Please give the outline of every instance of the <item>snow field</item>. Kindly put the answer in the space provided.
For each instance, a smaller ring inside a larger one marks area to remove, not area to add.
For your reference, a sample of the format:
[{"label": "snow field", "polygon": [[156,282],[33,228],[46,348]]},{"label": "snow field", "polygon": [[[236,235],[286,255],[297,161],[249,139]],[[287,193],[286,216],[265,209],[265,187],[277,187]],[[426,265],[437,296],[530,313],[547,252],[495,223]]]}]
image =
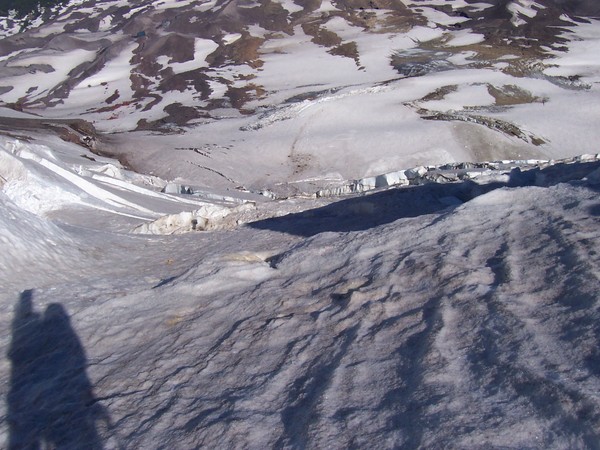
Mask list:
[{"label": "snow field", "polygon": [[[595,318],[581,316],[581,305],[597,301],[598,218],[588,212],[599,203],[592,187],[582,182],[543,188],[498,189],[452,210],[406,218],[349,232],[330,231],[299,240],[291,234],[250,227],[204,235],[150,238],[142,248],[136,236],[115,234],[93,235],[73,228],[67,235],[76,242],[85,236],[87,246],[110,260],[113,246],[138,250],[122,255],[124,263],[111,267],[77,258],[85,278],[33,293],[37,307],[62,298],[89,356],[89,372],[96,393],[118,427],[110,432],[109,446],[184,445],[273,446],[277,444],[344,447],[354,442],[369,449],[376,445],[504,445],[521,446],[540,441],[546,448],[583,447],[591,442],[595,416],[577,416],[578,428],[568,427],[582,402],[593,411],[598,410],[598,378],[586,361],[593,353],[593,336],[588,334]],[[113,290],[130,283],[138,287],[124,295]],[[363,198],[377,206],[385,197],[377,195]],[[34,266],[56,271],[39,260]],[[110,272],[112,283],[100,282]],[[160,419],[151,415],[162,407]],[[344,215],[336,225],[342,230]],[[342,201],[336,208],[349,209]]]},{"label": "snow field", "polygon": [[565,53],[553,51],[553,58],[548,61],[550,66],[543,72],[552,76],[575,77],[581,77],[581,81],[593,84],[598,84],[598,70],[599,60],[595,57],[600,49],[600,33],[598,30],[599,21],[591,19],[590,23],[582,24],[569,29],[570,32],[565,35],[569,40],[569,51]]},{"label": "snow field", "polygon": [[[72,279],[77,267],[82,261],[87,259],[85,253],[78,249],[78,242],[51,222],[27,211],[19,205],[13,203],[5,192],[0,192],[0,208],[2,212],[0,220],[0,243],[2,247],[0,254],[0,270],[3,274],[0,283],[0,289],[6,294],[11,291],[15,284],[19,286],[27,286],[31,281],[31,272],[33,269],[37,283],[50,282],[55,282],[59,280]],[[61,268],[63,274],[46,272],[48,267]],[[3,302],[0,308],[5,313],[10,313],[9,305]],[[60,192],[53,190],[55,194]]]},{"label": "snow field", "polygon": [[[93,60],[95,56],[95,52],[79,49],[68,52],[44,50],[27,55],[22,53],[6,62],[7,67],[29,69],[30,74],[25,75],[30,84],[26,85],[22,84],[23,80],[23,74],[13,77],[8,77],[1,80],[2,85],[14,88],[2,95],[3,102],[15,102],[25,95],[30,86],[36,86],[34,98],[47,94],[54,88],[67,79],[70,71],[80,64]],[[42,69],[34,69],[35,65],[49,65],[53,68],[48,72]]]},{"label": "snow field", "polygon": [[[104,211],[105,215],[120,215],[140,222],[167,216],[161,223],[166,223],[170,214],[179,214],[183,211],[196,211],[196,216],[206,222],[198,224],[200,230],[207,227],[206,220],[211,220],[211,228],[217,219],[224,217],[230,212],[230,207],[235,205],[234,199],[228,200],[224,197],[214,196],[212,202],[208,203],[192,196],[183,197],[157,192],[168,183],[155,177],[132,174],[112,164],[92,163],[87,159],[77,158],[73,154],[79,155],[81,148],[63,143],[61,148],[62,158],[75,160],[70,164],[66,164],[58,159],[53,151],[46,145],[24,143],[17,140],[5,139],[0,148],[0,160],[2,164],[0,171],[4,193],[17,205],[27,211],[43,216],[63,214],[70,210]],[[159,225],[147,225],[146,232],[158,232]]]},{"label": "snow field", "polygon": [[[108,421],[90,416],[90,405],[80,408],[51,391],[55,379],[20,386],[33,411],[89,420],[103,448],[493,448],[594,449],[598,440],[600,410],[598,356],[600,225],[598,132],[593,120],[600,115],[594,55],[597,23],[575,28],[565,53],[556,54],[556,67],[531,67],[531,73],[510,74],[510,65],[474,65],[480,34],[434,28],[452,17],[430,7],[448,8],[448,1],[402,1],[413,9],[421,7],[430,25],[386,37],[383,44],[334,17],[323,26],[359,48],[360,60],[328,53],[297,28],[290,38],[267,41],[259,51],[263,67],[214,68],[238,88],[250,81],[264,88],[265,94],[244,105],[257,113],[246,115],[224,105],[221,120],[207,119],[183,134],[127,133],[111,136],[111,146],[141,173],[128,171],[117,162],[35,130],[26,138],[0,138],[0,343],[10,357],[0,360],[1,387],[0,440],[14,435],[14,400],[20,349],[28,370],[51,374],[53,367],[29,358],[45,331],[19,322],[19,308],[31,299],[30,320],[57,303],[67,313],[61,333],[71,333],[84,350],[78,367]],[[165,94],[154,110],[141,112],[131,101],[130,62],[137,43],[128,43],[102,70],[79,84],[58,108],[37,111],[56,116],[89,113],[101,130],[130,131],[141,117],[160,118],[165,105],[195,97],[191,89]],[[470,179],[484,173],[465,165],[464,179],[444,185],[432,183],[334,199],[315,198],[306,194],[355,179],[356,191],[425,180],[429,165],[471,160],[518,159],[529,165],[582,153],[591,154],[532,172],[513,170],[481,185]],[[387,63],[392,51],[411,59],[422,42],[434,39],[445,42],[451,69],[401,79]],[[455,120],[423,120],[424,113],[461,114],[501,120],[544,141],[540,146],[483,125]],[[194,60],[174,69],[200,68],[214,44],[199,39]],[[540,6],[531,0],[513,1],[514,22],[535,14]],[[163,10],[194,5],[192,0],[134,4]],[[104,113],[91,112],[118,90],[120,107]],[[81,380],[63,375],[62,387],[76,393]],[[317,14],[339,12],[333,2],[322,2]],[[247,191],[290,197],[277,202]],[[214,100],[227,84],[212,80]],[[489,8],[460,0],[450,7]],[[8,65],[36,55],[14,54]],[[256,37],[267,32],[256,24],[248,30]],[[7,121],[24,115],[0,110]],[[129,6],[128,2],[101,2],[99,6]],[[60,62],[53,54],[46,61],[55,68]],[[29,329],[24,345],[17,337]],[[76,435],[80,421],[69,423]],[[242,37],[230,33],[224,43]],[[289,11],[300,7],[283,1]]]}]

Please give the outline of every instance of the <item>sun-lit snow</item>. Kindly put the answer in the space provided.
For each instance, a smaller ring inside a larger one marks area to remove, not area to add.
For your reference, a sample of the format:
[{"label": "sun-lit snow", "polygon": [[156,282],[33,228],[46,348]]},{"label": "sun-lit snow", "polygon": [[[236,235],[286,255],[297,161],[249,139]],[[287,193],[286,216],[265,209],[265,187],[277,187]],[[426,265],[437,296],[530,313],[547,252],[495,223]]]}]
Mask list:
[{"label": "sun-lit snow", "polygon": [[233,44],[235,42],[240,39],[242,35],[239,33],[234,33],[230,34],[223,36],[223,42],[227,45]]},{"label": "sun-lit snow", "polygon": [[489,91],[486,85],[469,85],[465,86],[462,86],[457,90],[445,96],[443,100],[434,100],[422,103],[420,105],[428,109],[439,110],[459,110],[465,108],[477,106],[489,106],[495,104],[494,98],[489,93]]},{"label": "sun-lit snow", "polygon": [[298,12],[303,10],[304,8],[303,6],[296,3],[292,0],[282,0],[278,2],[290,13]]},{"label": "sun-lit snow", "polygon": [[157,63],[164,65],[168,65],[176,74],[196,69],[207,66],[206,57],[211,53],[218,48],[218,45],[214,42],[210,40],[197,38],[194,42],[194,58],[190,61],[179,63],[173,62],[169,62],[169,58],[164,56],[157,58]]},{"label": "sun-lit snow", "polygon": [[161,0],[152,2],[153,6],[157,10],[163,10],[167,9],[184,7],[197,2],[197,0]]},{"label": "sun-lit snow", "polygon": [[485,37],[482,35],[466,31],[460,31],[452,33],[451,37],[445,44],[446,46],[459,47],[463,46],[467,46],[480,43],[484,41]]},{"label": "sun-lit snow", "polygon": [[511,12],[512,16],[511,22],[515,26],[519,26],[523,25],[527,23],[521,16],[522,15],[531,18],[535,17],[539,9],[544,9],[544,6],[541,5],[533,0],[514,0],[507,5],[507,9]]},{"label": "sun-lit snow", "polygon": [[[65,3],[47,23],[40,16],[22,36],[12,34],[18,24],[0,23],[7,50],[0,57],[0,239],[0,367],[1,383],[0,440],[9,448],[497,448],[583,449],[597,446],[600,413],[598,347],[600,272],[600,160],[599,21],[561,22],[561,40],[523,48],[497,38],[478,18],[488,13],[517,40],[527,25],[557,12],[548,2],[527,0],[500,3],[438,0],[364,3],[356,12],[344,2],[219,3],[184,0],[77,2]],[[170,42],[156,54],[148,49],[169,34],[194,44],[193,60],[185,61]],[[79,14],[97,20],[89,32]]]},{"label": "sun-lit snow", "polygon": [[591,23],[583,24],[572,29],[572,33],[566,36],[569,40],[568,45],[569,52],[554,52],[553,58],[548,61],[549,67],[544,70],[544,73],[553,76],[562,76],[567,77],[572,76],[581,77],[582,81],[595,84],[599,82],[598,73],[598,67],[600,63],[596,56],[600,50],[600,32],[599,28],[600,21],[594,20]]},{"label": "sun-lit snow", "polygon": [[[198,197],[182,198],[158,192],[168,184],[164,181],[153,177],[127,172],[113,163],[105,164],[82,158],[77,159],[79,149],[75,146],[53,143],[62,147],[62,158],[77,161],[69,164],[61,162],[51,148],[45,145],[31,145],[19,141],[4,139],[0,146],[1,175],[3,182],[3,191],[14,204],[29,212],[45,216],[61,210],[89,208],[107,213],[144,220],[155,219],[170,213],[177,213],[183,210],[191,211],[207,206]],[[222,196],[221,206],[207,205],[225,212],[230,201]]]},{"label": "sun-lit snow", "polygon": [[[95,57],[95,52],[80,49],[76,49],[71,51],[58,51],[48,50],[32,53],[34,54],[20,54],[12,58],[5,63],[7,67],[24,69],[20,75],[1,79],[0,82],[2,86],[13,87],[10,91],[2,96],[4,102],[14,102],[25,95],[27,89],[25,84],[21,84],[24,78],[28,78],[28,82],[36,88],[34,97],[46,94],[52,89],[67,79],[69,72],[77,66],[87,61],[91,61]],[[44,69],[43,65],[50,65],[50,69]]]},{"label": "sun-lit snow", "polygon": [[[354,442],[371,447],[364,437],[375,433],[377,446],[384,442],[393,447],[417,443],[470,446],[478,444],[524,446],[538,438],[554,449],[587,439],[582,431],[568,427],[569,418],[537,401],[543,393],[556,405],[563,395],[596,411],[598,380],[590,364],[596,340],[586,334],[597,318],[580,312],[596,301],[600,279],[597,272],[599,235],[596,185],[585,181],[552,186],[497,189],[460,205],[456,190],[444,193],[425,186],[355,198],[231,230],[163,237],[110,233],[88,218],[86,227],[60,226],[17,207],[4,193],[0,194],[0,237],[10,250],[0,255],[5,280],[2,292],[3,342],[21,345],[14,327],[19,325],[18,307],[30,298],[35,313],[58,301],[70,317],[70,325],[85,349],[89,381],[106,420],[92,421],[105,448],[208,445],[272,447],[277,441],[339,447]],[[167,217],[160,226],[175,231],[182,223]],[[594,419],[587,415],[577,421],[583,427],[594,427]],[[61,220],[75,220],[74,211],[64,210]],[[519,390],[523,382],[535,392],[531,396]],[[312,411],[311,421],[302,422],[306,407]],[[236,416],[234,428],[222,415]],[[67,180],[55,180],[56,187],[66,187]],[[7,375],[10,366],[5,363],[0,368]],[[159,407],[163,415],[150,418]]]}]

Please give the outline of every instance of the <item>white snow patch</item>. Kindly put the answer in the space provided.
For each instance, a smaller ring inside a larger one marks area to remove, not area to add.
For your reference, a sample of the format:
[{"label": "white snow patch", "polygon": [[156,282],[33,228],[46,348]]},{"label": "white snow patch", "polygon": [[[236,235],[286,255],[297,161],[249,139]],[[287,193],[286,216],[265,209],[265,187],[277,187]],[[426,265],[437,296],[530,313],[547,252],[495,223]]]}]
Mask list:
[{"label": "white snow patch", "polygon": [[481,34],[475,33],[468,30],[461,30],[450,33],[451,37],[444,45],[452,47],[456,47],[467,46],[477,44],[482,42],[485,40],[485,36]]},{"label": "white snow patch", "polygon": [[233,34],[228,34],[224,36],[222,38],[225,45],[229,45],[235,42],[241,38],[243,36],[239,33],[231,33]]},{"label": "white snow patch", "polygon": [[426,7],[420,9],[420,14],[427,18],[430,23],[430,26],[440,25],[443,26],[448,26],[458,24],[469,20],[468,18],[449,15],[437,9]]},{"label": "white snow patch", "polygon": [[469,85],[461,85],[457,90],[446,95],[440,100],[433,100],[420,103],[420,105],[428,109],[438,111],[461,110],[468,107],[485,106],[489,106],[495,104],[495,100],[493,96],[489,94],[487,85],[471,84]]},{"label": "white snow patch", "polygon": [[199,0],[161,0],[153,4],[154,8],[159,11],[168,9],[184,7],[192,4],[197,2]]},{"label": "white snow patch", "polygon": [[600,21],[592,19],[590,23],[583,23],[579,24],[575,27],[570,28],[570,32],[562,34],[568,41],[567,46],[569,51],[565,52],[553,51],[554,57],[547,61],[550,66],[543,71],[548,75],[553,76],[573,77],[578,76],[587,82],[594,83],[600,82],[600,60],[597,56],[600,52]]},{"label": "white snow patch", "polygon": [[[30,53],[22,53],[17,56],[10,59],[6,62],[6,67],[31,68],[29,73],[14,77],[6,77],[0,80],[0,84],[6,86],[13,86],[12,90],[2,95],[3,102],[15,102],[20,98],[26,95],[29,88],[33,87],[37,88],[34,95],[29,95],[32,99],[43,95],[67,79],[69,72],[77,66],[85,62],[91,61],[96,57],[96,52],[79,49],[69,51],[42,50]],[[50,65],[52,69],[48,73],[38,69],[34,69],[34,65]]]},{"label": "white snow patch", "polygon": [[194,47],[194,56],[192,60],[180,63],[176,62],[171,62],[168,57],[164,56],[157,58],[157,62],[163,66],[167,65],[172,69],[175,74],[177,74],[194,70],[208,66],[206,60],[207,56],[214,52],[219,46],[219,45],[210,39],[195,38]]},{"label": "white snow patch", "polygon": [[527,22],[522,16],[529,18],[534,18],[537,14],[540,9],[545,9],[545,7],[533,0],[516,0],[511,2],[507,6],[507,10],[512,14],[511,23],[516,27],[521,26],[527,23]]}]

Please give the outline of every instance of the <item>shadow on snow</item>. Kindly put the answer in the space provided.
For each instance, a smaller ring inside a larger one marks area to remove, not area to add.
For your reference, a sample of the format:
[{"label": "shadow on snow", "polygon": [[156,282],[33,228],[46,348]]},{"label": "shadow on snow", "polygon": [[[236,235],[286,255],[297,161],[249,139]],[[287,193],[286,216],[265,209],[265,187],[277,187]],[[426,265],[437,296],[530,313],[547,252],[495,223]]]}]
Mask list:
[{"label": "shadow on snow", "polygon": [[335,202],[326,206],[284,216],[254,222],[246,225],[253,228],[268,230],[308,237],[325,232],[348,232],[365,230],[401,219],[436,213],[455,207],[474,198],[501,187],[548,186],[581,179],[600,167],[600,161],[584,163],[558,164],[542,169],[537,168],[525,171],[513,168],[508,182],[495,182],[481,185],[469,180],[445,184],[431,183],[363,194]]},{"label": "shadow on snow", "polygon": [[66,449],[83,448],[91,450],[102,449],[103,445],[96,428],[96,423],[101,420],[110,425],[108,414],[94,397],[91,383],[86,374],[87,361],[83,346],[71,325],[69,315],[60,303],[49,304],[43,314],[34,311],[31,289],[22,293],[15,307],[12,325],[12,339],[8,353],[12,365],[7,403],[10,432],[8,450],[24,449],[35,450],[43,448],[57,448]]}]

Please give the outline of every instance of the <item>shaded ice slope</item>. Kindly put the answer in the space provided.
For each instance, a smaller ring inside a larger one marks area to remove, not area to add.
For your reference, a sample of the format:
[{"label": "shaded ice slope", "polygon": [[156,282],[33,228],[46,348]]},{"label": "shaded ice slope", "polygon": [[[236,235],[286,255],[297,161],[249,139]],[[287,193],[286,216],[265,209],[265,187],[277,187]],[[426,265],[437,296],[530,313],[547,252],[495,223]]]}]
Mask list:
[{"label": "shaded ice slope", "polygon": [[[3,307],[22,304],[30,295],[37,312],[58,301],[71,317],[70,326],[86,350],[88,376],[103,416],[94,416],[91,409],[63,403],[59,393],[39,391],[49,403],[90,420],[106,448],[281,447],[383,448],[448,447],[591,448],[597,443],[600,424],[598,330],[600,207],[597,169],[589,181],[543,187],[502,188],[480,196],[459,207],[366,227],[363,231],[325,232],[306,239],[287,233],[244,227],[236,230],[170,238],[138,238],[70,229],[69,234],[104,255],[99,262],[80,261],[83,279],[37,289],[27,294],[2,294]],[[8,314],[2,315],[2,345],[14,342],[19,323],[10,328]],[[109,264],[119,257],[115,248],[127,249],[120,264]],[[363,197],[377,206],[382,194]],[[16,431],[3,419],[3,432]],[[32,329],[28,342],[36,343],[36,329]],[[6,377],[9,369],[6,361],[0,366]],[[357,210],[354,220],[369,209]]]},{"label": "shaded ice slope", "polygon": [[[87,260],[89,256],[85,251],[77,248],[78,244],[76,240],[52,223],[24,210],[13,203],[4,193],[0,192],[0,209],[2,210],[0,230],[0,241],[2,248],[0,255],[0,268],[3,273],[3,288],[7,289],[8,279],[12,283],[27,284],[31,278],[31,268],[38,268],[42,271],[35,274],[35,279],[46,281],[69,278],[76,272],[81,260]],[[64,274],[53,273],[49,275],[44,272],[46,267],[58,266],[64,269]]]}]

